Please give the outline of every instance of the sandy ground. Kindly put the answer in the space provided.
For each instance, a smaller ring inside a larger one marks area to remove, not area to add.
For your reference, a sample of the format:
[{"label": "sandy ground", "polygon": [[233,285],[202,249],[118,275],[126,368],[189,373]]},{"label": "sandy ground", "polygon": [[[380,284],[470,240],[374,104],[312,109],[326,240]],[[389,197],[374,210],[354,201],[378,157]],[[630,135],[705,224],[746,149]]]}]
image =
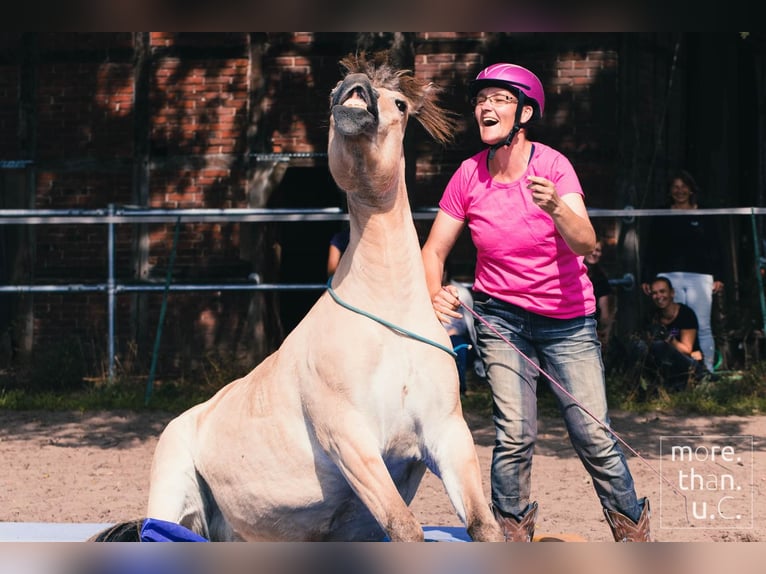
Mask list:
[{"label": "sandy ground", "polygon": [[[113,412],[0,412],[0,522],[105,523],[143,516],[147,493],[149,468],[157,437],[171,416],[153,413]],[[612,428],[640,457],[627,452],[639,495],[651,499],[653,534],[658,541],[766,541],[766,417],[725,417],[647,416],[612,412]],[[591,541],[610,541],[611,537],[590,480],[569,444],[565,429],[557,418],[542,418],[533,471],[533,496],[540,505],[537,534],[573,534]],[[423,525],[460,525],[440,481],[428,472],[411,506]],[[484,475],[485,489],[489,497],[489,465],[493,440],[491,421],[469,417]]]}]

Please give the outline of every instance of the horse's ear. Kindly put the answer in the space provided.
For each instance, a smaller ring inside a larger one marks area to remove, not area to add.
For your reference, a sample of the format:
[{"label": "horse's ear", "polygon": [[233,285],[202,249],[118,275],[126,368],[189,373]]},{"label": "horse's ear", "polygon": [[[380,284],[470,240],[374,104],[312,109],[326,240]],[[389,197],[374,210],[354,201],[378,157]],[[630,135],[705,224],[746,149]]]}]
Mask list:
[{"label": "horse's ear", "polygon": [[422,86],[421,97],[414,102],[415,109],[411,110],[412,114],[430,135],[439,143],[444,144],[454,141],[454,134],[457,124],[456,114],[442,107],[440,101],[441,88],[432,82]]}]

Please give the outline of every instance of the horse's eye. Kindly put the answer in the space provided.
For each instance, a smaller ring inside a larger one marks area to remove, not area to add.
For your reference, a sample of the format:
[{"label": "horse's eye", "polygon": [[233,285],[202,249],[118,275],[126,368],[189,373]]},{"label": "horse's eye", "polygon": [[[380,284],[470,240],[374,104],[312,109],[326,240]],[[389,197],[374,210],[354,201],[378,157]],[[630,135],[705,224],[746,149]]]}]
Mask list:
[{"label": "horse's eye", "polygon": [[402,100],[395,100],[395,103],[400,112],[404,113],[407,109],[407,105],[406,101]]}]

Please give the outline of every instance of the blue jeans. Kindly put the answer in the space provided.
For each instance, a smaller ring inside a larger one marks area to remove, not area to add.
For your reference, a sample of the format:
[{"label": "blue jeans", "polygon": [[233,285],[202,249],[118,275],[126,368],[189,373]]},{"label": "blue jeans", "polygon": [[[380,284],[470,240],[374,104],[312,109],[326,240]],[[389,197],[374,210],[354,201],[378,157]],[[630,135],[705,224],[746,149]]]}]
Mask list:
[{"label": "blue jeans", "polygon": [[636,340],[629,352],[630,356],[645,368],[649,367],[655,369],[667,390],[676,391],[686,389],[690,380],[700,381],[711,374],[702,363],[680,352],[664,340],[655,340],[648,342],[641,340]]},{"label": "blue jeans", "polygon": [[[495,299],[477,296],[475,311],[504,337],[516,346],[517,351],[495,334],[481,321],[476,322],[478,346],[493,394],[493,417],[496,433],[491,469],[492,502],[502,513],[520,518],[530,502],[532,457],[537,436],[537,380],[540,373],[521,353],[538,365],[599,420],[609,426],[604,380],[604,373],[594,316],[563,320],[545,317]],[[640,516],[642,508],[636,496],[633,479],[622,450],[616,439],[554,384],[542,377],[549,385],[558,402],[573,447],[592,479],[596,493],[603,507],[623,513],[636,522]]]}]

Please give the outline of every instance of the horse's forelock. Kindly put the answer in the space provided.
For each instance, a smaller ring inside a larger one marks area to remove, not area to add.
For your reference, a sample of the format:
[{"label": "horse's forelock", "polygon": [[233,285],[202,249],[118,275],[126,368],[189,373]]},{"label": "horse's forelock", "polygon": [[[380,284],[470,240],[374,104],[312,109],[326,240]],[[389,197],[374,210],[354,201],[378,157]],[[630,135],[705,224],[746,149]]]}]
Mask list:
[{"label": "horse's forelock", "polygon": [[359,73],[367,75],[374,86],[400,91],[399,79],[402,74],[410,73],[406,70],[398,71],[393,68],[385,52],[379,52],[370,57],[364,52],[354,54],[350,54],[343,58],[340,63],[344,71],[344,75],[354,74]]},{"label": "horse's forelock", "polygon": [[410,69],[398,70],[393,67],[385,50],[369,57],[363,52],[355,54],[350,54],[341,60],[340,64],[345,69],[345,74],[362,73],[369,77],[373,85],[400,92],[415,106],[410,112],[416,119],[437,142],[444,144],[453,140],[456,122],[453,114],[449,112],[440,105],[439,100],[440,88],[431,82],[421,80],[415,77]]}]

